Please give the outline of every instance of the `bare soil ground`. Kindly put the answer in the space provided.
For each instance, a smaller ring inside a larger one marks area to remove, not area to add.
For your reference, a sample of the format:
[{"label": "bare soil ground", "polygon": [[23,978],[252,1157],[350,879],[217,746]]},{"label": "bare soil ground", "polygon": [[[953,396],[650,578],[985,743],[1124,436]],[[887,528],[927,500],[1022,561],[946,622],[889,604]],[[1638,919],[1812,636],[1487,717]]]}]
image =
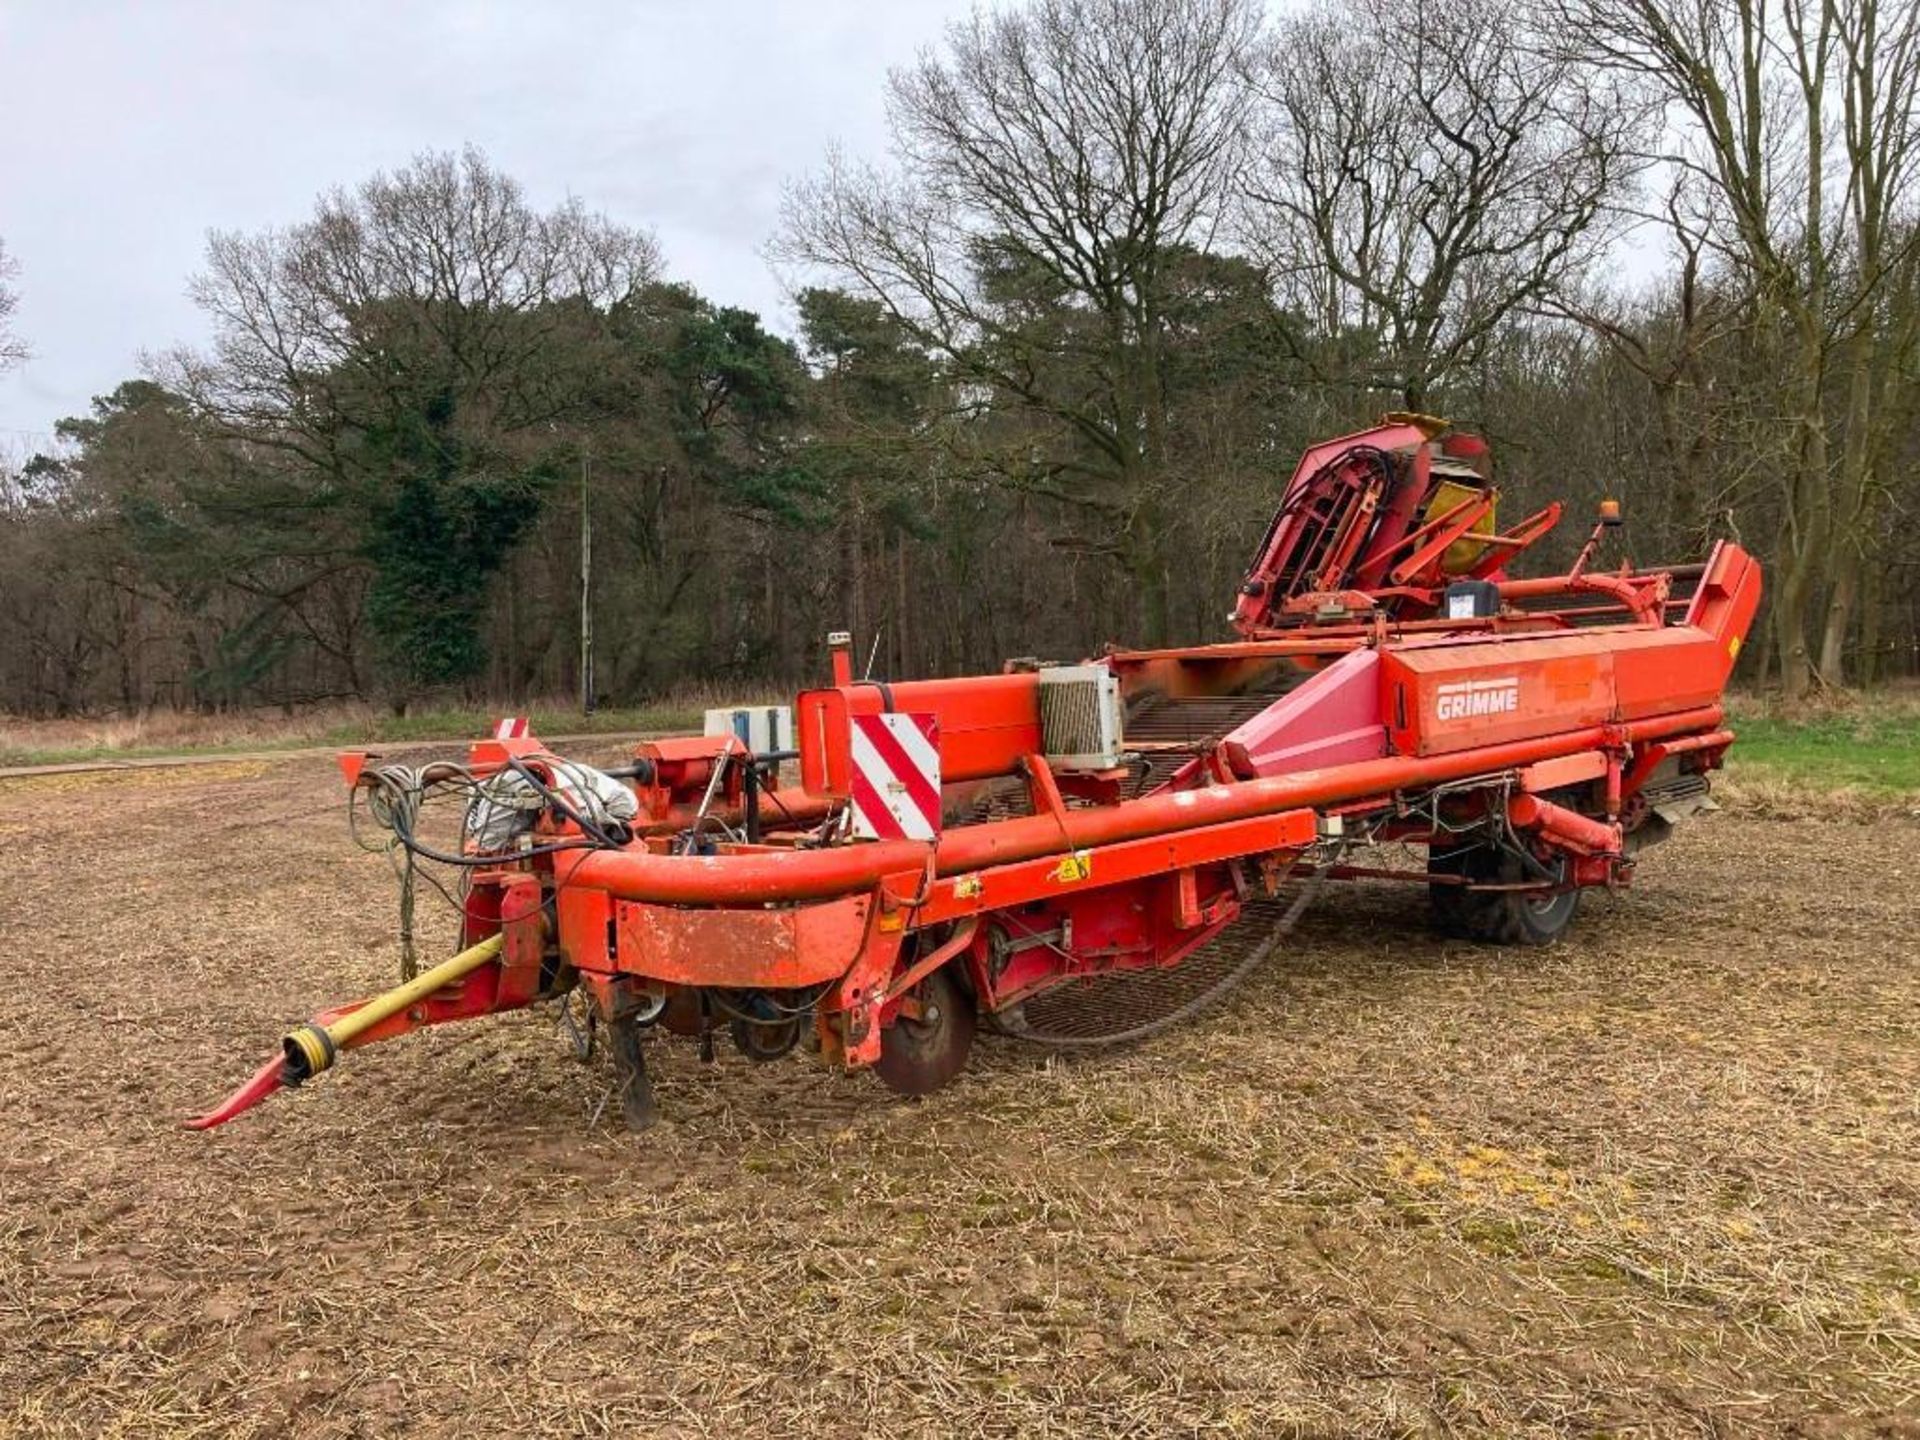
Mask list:
[{"label": "bare soil ground", "polygon": [[1590,900],[1571,940],[1544,952],[1485,950],[1428,937],[1417,892],[1344,890],[1321,901],[1290,948],[1223,1013],[1131,1052],[1064,1059],[986,1038],[960,1084],[917,1105],[798,1056],[759,1070],[730,1053],[704,1068],[684,1043],[651,1050],[666,1125],[633,1139],[608,1115],[589,1128],[609,1072],[568,1058],[546,1012],[453,1028],[352,1055],[335,1075],[204,1137],[176,1127],[250,1071],[290,1020],[389,982],[396,960],[390,875],[346,840],[331,768],[305,761],[11,781],[0,787],[0,841],[8,858],[0,1044],[0,1432],[29,1435],[752,1434],[1920,1434],[1920,826],[1736,810],[1695,823],[1645,861],[1635,893]]}]

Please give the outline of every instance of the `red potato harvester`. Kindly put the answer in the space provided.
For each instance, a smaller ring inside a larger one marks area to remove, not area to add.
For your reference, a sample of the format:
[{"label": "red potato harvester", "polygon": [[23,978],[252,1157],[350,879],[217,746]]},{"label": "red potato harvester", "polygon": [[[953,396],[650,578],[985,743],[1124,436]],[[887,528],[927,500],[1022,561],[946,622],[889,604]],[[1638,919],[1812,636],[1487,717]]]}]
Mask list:
[{"label": "red potato harvester", "polygon": [[[809,1039],[831,1063],[871,1068],[896,1092],[921,1095],[948,1083],[964,1065],[978,1022],[1059,1046],[1128,1041],[1193,1014],[1250,973],[1326,880],[1410,880],[1426,885],[1442,931],[1489,944],[1546,944],[1573,920],[1583,888],[1628,884],[1636,852],[1707,803],[1708,779],[1732,742],[1719,702],[1761,594],[1758,564],[1724,541],[1699,565],[1599,570],[1594,556],[1619,512],[1609,503],[1571,571],[1546,578],[1510,579],[1510,564],[1559,520],[1556,504],[1500,532],[1486,443],[1425,416],[1392,415],[1378,427],[1315,446],[1301,460],[1236,601],[1230,643],[1155,650],[1114,649],[1084,666],[1011,662],[1000,675],[892,682],[853,679],[847,636],[833,636],[833,683],[732,731],[639,744],[628,766],[604,774],[559,758],[511,723],[458,764],[411,770],[354,752],[341,767],[404,858],[459,867],[463,951],[381,996],[317,1015],[225,1103],[188,1123],[208,1129],[333,1065],[342,1049],[563,996],[583,1043],[605,1028],[628,1123],[642,1128],[655,1114],[639,1037],[649,1027],[696,1036],[708,1055],[721,1028],[751,1057],[768,1060]],[[415,829],[422,802],[439,794],[467,801],[461,846],[430,846]],[[1354,863],[1376,847],[1424,847],[1425,870]]]}]

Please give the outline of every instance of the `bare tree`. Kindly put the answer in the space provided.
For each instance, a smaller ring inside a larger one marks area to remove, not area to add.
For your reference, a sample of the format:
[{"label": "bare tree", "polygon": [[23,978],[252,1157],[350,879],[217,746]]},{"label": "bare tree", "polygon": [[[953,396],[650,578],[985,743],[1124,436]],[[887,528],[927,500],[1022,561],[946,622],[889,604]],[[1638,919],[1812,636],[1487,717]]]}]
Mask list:
[{"label": "bare tree", "polygon": [[1091,516],[1140,589],[1148,634],[1166,633],[1166,557],[1162,554],[1168,475],[1163,346],[1170,272],[1181,248],[1206,245],[1231,200],[1248,104],[1237,74],[1260,21],[1252,0],[1038,0],[1022,9],[977,15],[949,30],[945,58],[931,53],[890,77],[893,165],[884,170],[832,155],[824,173],[789,190],[776,257],[818,270],[880,302],[913,340],[943,359],[978,393],[1021,408],[1051,428],[1051,442],[1028,428],[991,460],[1005,481],[1066,502]]},{"label": "bare tree", "polygon": [[6,252],[4,241],[0,239],[0,374],[26,359],[30,353],[24,342],[17,337],[11,327],[11,318],[18,305],[18,296],[9,283],[18,271],[17,263]]},{"label": "bare tree", "polygon": [[192,283],[191,294],[215,324],[212,354],[174,353],[160,363],[161,375],[233,434],[290,449],[319,464],[338,463],[343,423],[378,395],[409,384],[445,387],[485,405],[485,423],[511,430],[550,422],[556,398],[535,364],[585,305],[603,309],[633,295],[659,272],[658,250],[650,237],[612,224],[572,201],[545,215],[529,207],[518,185],[471,148],[461,154],[423,154],[402,170],[323,197],[312,220],[285,231],[210,236],[207,271]]},{"label": "bare tree", "polygon": [[1410,409],[1422,408],[1431,391],[1473,365],[1503,324],[1581,271],[1611,238],[1608,209],[1635,174],[1634,148],[1647,108],[1623,81],[1585,74],[1572,59],[1542,55],[1517,0],[1463,0],[1439,6],[1419,0],[1357,0],[1323,4],[1280,21],[1256,71],[1267,106],[1261,154],[1249,177],[1251,238],[1288,300],[1321,339],[1343,336],[1369,386],[1396,393]]},{"label": "bare tree", "polygon": [[[1890,302],[1916,261],[1914,217],[1920,133],[1920,6],[1857,0],[1549,0],[1548,18],[1571,58],[1654,85],[1673,122],[1667,161],[1690,179],[1701,198],[1699,221],[1718,255],[1744,278],[1755,295],[1755,340],[1773,354],[1782,439],[1771,611],[1775,642],[1788,691],[1803,694],[1817,678],[1836,683],[1875,532],[1881,486],[1874,476],[1896,434],[1894,393],[1909,388],[1916,318]],[[1823,591],[1827,602],[1817,663],[1809,636]]]},{"label": "bare tree", "polygon": [[528,205],[518,186],[471,148],[461,155],[426,154],[399,171],[323,197],[312,220],[286,231],[210,237],[207,269],[191,290],[215,326],[212,353],[176,352],[155,367],[214,433],[257,453],[271,453],[308,481],[307,514],[344,532],[340,548],[374,564],[368,609],[394,675],[406,685],[466,678],[483,663],[478,614],[489,576],[533,517],[571,439],[567,428],[590,412],[622,353],[608,312],[634,300],[659,267],[651,237],[614,225],[572,201],[544,215]]}]

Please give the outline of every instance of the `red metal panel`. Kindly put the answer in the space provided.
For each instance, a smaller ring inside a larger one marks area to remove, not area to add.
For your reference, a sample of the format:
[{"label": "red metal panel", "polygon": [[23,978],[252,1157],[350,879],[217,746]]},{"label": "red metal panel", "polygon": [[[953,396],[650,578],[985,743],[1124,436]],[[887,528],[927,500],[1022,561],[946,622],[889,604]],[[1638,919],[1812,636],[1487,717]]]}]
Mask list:
[{"label": "red metal panel", "polygon": [[1731,663],[1714,637],[1695,627],[1682,625],[1655,629],[1625,629],[1609,634],[1615,679],[1616,719],[1633,720],[1682,708],[1714,703],[1721,695]]},{"label": "red metal panel", "polygon": [[1024,673],[943,680],[860,685],[802,692],[796,701],[796,729],[804,788],[812,793],[846,797],[850,787],[850,715],[895,711],[934,715],[938,724],[942,780],[952,783],[1014,774],[1021,758],[1041,749],[1037,674]]},{"label": "red metal panel", "polygon": [[984,963],[975,969],[976,986],[986,1008],[998,1009],[1070,977],[1171,967],[1199,948],[1241,913],[1241,894],[1223,865],[1148,876],[1130,884],[1076,892],[1037,906],[1002,912],[989,923],[1014,938],[1064,928],[1070,936],[1070,945],[1043,944],[1021,950],[998,971]]},{"label": "red metal panel", "polygon": [[615,904],[616,969],[678,984],[782,988],[800,987],[842,977],[857,958],[866,936],[875,900],[867,894],[824,903],[785,909],[688,909],[623,902]]},{"label": "red metal panel", "polygon": [[499,912],[504,939],[500,961],[500,988],[496,1003],[499,1008],[531,1002],[540,991],[549,931],[539,877],[526,871],[513,873],[502,885]]},{"label": "red metal panel", "polygon": [[472,742],[469,748],[468,768],[478,775],[492,774],[505,767],[508,758],[524,759],[543,753],[545,745],[531,734],[524,733],[518,736],[507,738],[499,737]]},{"label": "red metal panel", "polygon": [[615,901],[605,890],[562,884],[554,893],[559,948],[562,958],[575,968],[584,971],[605,971],[612,967],[610,922]]},{"label": "red metal panel", "polygon": [[1760,565],[1739,546],[1723,541],[1717,543],[1709,558],[1686,615],[1686,623],[1701,628],[1714,637],[1723,657],[1723,674],[1730,674],[1763,593]]},{"label": "red metal panel", "polygon": [[1386,752],[1386,734],[1382,723],[1377,651],[1361,650],[1346,655],[1222,738],[1223,751],[1236,776],[1250,778],[1382,757]]},{"label": "red metal panel", "polygon": [[1517,639],[1507,638],[1385,652],[1382,661],[1383,697],[1393,749],[1403,755],[1430,756],[1564,732],[1609,721],[1615,712],[1611,644],[1618,636],[1580,635]]},{"label": "red metal panel", "polygon": [[1522,768],[1519,772],[1521,788],[1529,792],[1544,792],[1601,778],[1608,771],[1608,756],[1600,751],[1589,751],[1542,761]]},{"label": "red metal panel", "polygon": [[1557,732],[1603,721],[1634,721],[1713,704],[1720,695],[1730,663],[1716,637],[1690,625],[1659,627],[1619,626],[1549,637],[1487,638],[1394,649],[1383,656],[1383,691],[1394,749],[1401,754],[1432,755]]}]

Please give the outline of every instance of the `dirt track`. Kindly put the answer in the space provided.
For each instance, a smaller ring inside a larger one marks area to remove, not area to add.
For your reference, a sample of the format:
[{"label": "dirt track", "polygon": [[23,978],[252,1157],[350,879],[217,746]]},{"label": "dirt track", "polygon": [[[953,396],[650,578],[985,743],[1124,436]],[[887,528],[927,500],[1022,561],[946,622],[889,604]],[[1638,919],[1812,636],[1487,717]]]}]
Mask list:
[{"label": "dirt track", "polygon": [[339,1073],[207,1137],[175,1128],[256,1065],[287,1022],[391,978],[392,884],[383,862],[348,845],[330,766],[309,761],[12,782],[0,788],[0,839],[9,858],[0,1050],[0,1433],[45,1434],[815,1434],[1920,1433],[1920,827],[1711,817],[1647,858],[1636,894],[1590,902],[1571,941],[1547,952],[1488,951],[1428,938],[1409,892],[1335,893],[1229,1012],[1126,1054],[1064,1060],[988,1039],[958,1086],[914,1107],[797,1057],[760,1070],[729,1054],[703,1069],[685,1044],[651,1051],[667,1125],[640,1140],[589,1120],[608,1075],[568,1060],[544,1013],[451,1029],[350,1057]]},{"label": "dirt track", "polygon": [[[333,762],[344,747],[337,745],[316,745],[277,749],[184,751],[169,754],[123,758],[104,753],[90,759],[66,762],[0,767],[0,782],[98,772],[207,767],[218,768],[263,763],[278,765],[320,757]],[[440,740],[368,741],[361,747],[374,754],[398,757],[427,750],[457,755],[465,749],[467,741],[456,738]],[[611,747],[620,742],[649,738],[641,732],[605,732],[591,735],[543,737],[543,742],[576,754],[592,746]]]}]

